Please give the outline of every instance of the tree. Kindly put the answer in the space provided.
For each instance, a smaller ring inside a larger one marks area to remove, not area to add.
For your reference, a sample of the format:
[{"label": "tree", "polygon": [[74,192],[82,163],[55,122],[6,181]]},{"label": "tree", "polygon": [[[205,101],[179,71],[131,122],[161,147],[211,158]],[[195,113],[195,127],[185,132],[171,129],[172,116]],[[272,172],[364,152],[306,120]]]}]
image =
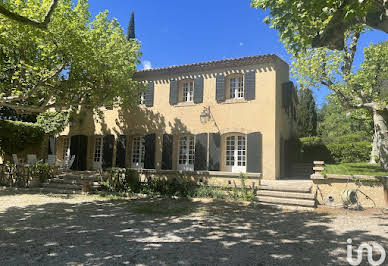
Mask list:
[{"label": "tree", "polygon": [[364,53],[365,58],[358,71],[352,71],[354,55],[356,51],[359,33],[354,33],[351,39],[352,40],[345,48],[345,52],[333,51],[323,48],[309,50],[300,53],[293,64],[293,73],[297,78],[302,87],[316,87],[320,85],[325,86],[334,92],[333,96],[337,102],[347,109],[362,109],[368,112],[373,118],[380,158],[380,162],[383,169],[388,170],[388,96],[386,92],[386,82],[388,79],[388,41],[365,48]]},{"label": "tree", "polygon": [[[34,19],[31,19],[25,16],[22,16],[16,13],[11,11],[7,8],[6,9],[6,5],[10,5],[12,3],[9,1],[5,1],[5,3],[2,1],[0,4],[0,14],[1,14],[6,17],[20,23],[33,26],[39,28],[47,30],[49,24],[51,20],[52,15],[54,12],[58,4],[59,0],[52,0],[47,12],[41,22]],[[47,5],[47,2],[42,5]]]},{"label": "tree", "polygon": [[331,94],[327,97],[328,103],[321,108],[318,113],[318,121],[317,132],[320,137],[326,142],[330,142],[336,139],[341,136],[352,134],[358,134],[362,141],[371,141],[371,137],[373,134],[373,120],[370,114],[363,110],[349,110],[344,108],[339,104],[335,102],[335,95]]},{"label": "tree", "polygon": [[[82,0],[74,7],[71,0],[62,0],[58,4],[52,16],[47,31],[17,23],[5,17],[0,17],[0,106],[6,106],[14,109],[20,113],[39,113],[54,107],[58,110],[76,108],[80,105],[93,110],[103,105],[119,104],[127,107],[136,102],[138,91],[142,87],[131,78],[136,70],[136,65],[139,61],[139,44],[135,42],[127,42],[123,30],[115,19],[109,21],[107,12],[98,14],[94,20],[90,20],[87,0]],[[39,18],[42,10],[40,1],[16,1],[6,0],[3,4],[12,7],[14,12],[33,19]]]},{"label": "tree", "polygon": [[304,90],[299,90],[299,103],[296,108],[297,120],[297,130],[299,137],[316,136],[317,132],[317,115],[315,102],[312,91],[309,88]]},{"label": "tree", "polygon": [[275,29],[279,31],[281,39],[295,55],[300,50],[310,46],[314,48],[325,47],[330,49],[343,50],[345,45],[346,37],[348,32],[361,25],[366,25],[372,28],[388,33],[388,4],[387,0],[348,0],[296,1],[252,0],[251,6],[264,9],[269,9],[270,16],[266,17],[265,22]]},{"label": "tree", "polygon": [[127,32],[127,39],[129,40],[137,38],[135,36],[135,25],[134,16],[134,12],[132,11],[130,18],[130,19]]}]

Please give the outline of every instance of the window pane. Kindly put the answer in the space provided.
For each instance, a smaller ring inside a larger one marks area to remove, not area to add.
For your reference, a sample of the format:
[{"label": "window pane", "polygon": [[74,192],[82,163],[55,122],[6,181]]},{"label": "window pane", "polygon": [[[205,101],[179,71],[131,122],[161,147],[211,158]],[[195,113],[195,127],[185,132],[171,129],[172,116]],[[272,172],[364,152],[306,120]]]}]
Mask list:
[{"label": "window pane", "polygon": [[101,160],[101,154],[102,150],[101,152],[102,141],[102,137],[97,137],[95,141],[95,147],[94,158],[94,162],[100,162]]}]

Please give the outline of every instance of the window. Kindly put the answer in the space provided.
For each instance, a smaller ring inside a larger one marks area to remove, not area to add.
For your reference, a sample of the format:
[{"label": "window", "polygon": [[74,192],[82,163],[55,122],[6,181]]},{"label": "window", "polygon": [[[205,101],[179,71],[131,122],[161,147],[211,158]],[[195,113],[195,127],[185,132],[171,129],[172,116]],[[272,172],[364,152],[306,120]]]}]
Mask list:
[{"label": "window", "polygon": [[178,170],[191,171],[195,170],[194,169],[195,148],[194,136],[184,136],[179,139],[178,156]]},{"label": "window", "polygon": [[185,102],[193,102],[194,90],[194,82],[192,81],[184,81],[182,85],[182,94],[183,98],[182,101]]},{"label": "window", "polygon": [[65,159],[66,157],[70,157],[70,139],[69,137],[65,137],[63,140],[63,154],[62,158]]},{"label": "window", "polygon": [[244,98],[244,83],[243,76],[238,76],[240,77],[233,77],[229,79],[229,98],[234,99],[239,99]]},{"label": "window", "polygon": [[144,138],[139,136],[140,137],[134,137],[132,144],[132,168],[143,168],[144,166],[145,145],[145,141]]},{"label": "window", "polygon": [[226,137],[225,146],[225,152],[226,150],[225,158],[226,171],[237,172],[245,172],[246,170],[246,137],[242,135],[234,135]]},{"label": "window", "polygon": [[102,152],[103,138],[101,137],[96,137],[95,142],[95,148],[93,160],[96,163],[101,163],[102,159]]},{"label": "window", "polygon": [[145,93],[144,92],[140,92],[139,95],[139,99],[138,104],[143,105],[141,104],[145,104]]}]

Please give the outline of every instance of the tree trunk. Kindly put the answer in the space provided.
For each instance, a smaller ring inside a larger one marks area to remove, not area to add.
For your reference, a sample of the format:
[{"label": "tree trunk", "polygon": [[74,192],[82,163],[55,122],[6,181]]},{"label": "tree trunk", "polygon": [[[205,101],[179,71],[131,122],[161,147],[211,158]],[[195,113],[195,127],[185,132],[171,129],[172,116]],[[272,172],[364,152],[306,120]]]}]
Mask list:
[{"label": "tree trunk", "polygon": [[378,158],[378,149],[377,140],[377,136],[376,131],[373,135],[372,144],[372,149],[371,151],[369,164],[375,164],[377,163],[376,158]]},{"label": "tree trunk", "polygon": [[375,130],[377,138],[377,144],[379,152],[380,162],[382,169],[388,171],[388,110],[385,109],[381,111],[379,110],[374,110],[373,113],[373,117]]}]

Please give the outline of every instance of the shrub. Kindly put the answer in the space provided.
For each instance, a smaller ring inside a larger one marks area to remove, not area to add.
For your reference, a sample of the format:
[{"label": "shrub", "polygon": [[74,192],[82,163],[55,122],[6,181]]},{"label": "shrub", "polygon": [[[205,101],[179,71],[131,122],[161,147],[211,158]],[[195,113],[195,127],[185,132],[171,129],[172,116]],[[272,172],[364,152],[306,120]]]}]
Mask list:
[{"label": "shrub", "polygon": [[143,184],[142,192],[146,194],[154,194],[172,196],[177,196],[184,197],[193,196],[195,191],[196,185],[188,181],[184,180],[179,180],[175,178],[170,180],[155,178],[148,178],[145,184]]},{"label": "shrub", "polygon": [[39,178],[41,183],[42,183],[49,179],[54,177],[53,170],[52,166],[51,168],[47,163],[42,162],[38,162],[28,167],[29,173],[30,178],[37,177]]},{"label": "shrub", "polygon": [[126,192],[130,191],[135,192],[139,192],[140,188],[140,179],[139,175],[137,171],[132,169],[118,168],[113,168],[108,171],[107,178],[105,181],[101,182],[102,186],[106,189],[113,192]]},{"label": "shrub", "polygon": [[44,132],[42,128],[36,124],[24,122],[3,120],[0,120],[0,148],[3,152],[7,154],[11,154],[19,152],[24,150],[28,146],[37,144],[41,142],[44,136]]},{"label": "shrub", "polygon": [[195,190],[194,197],[203,198],[207,198],[224,199],[228,196],[227,195],[224,190],[220,189],[220,188],[203,185],[199,187]]},{"label": "shrub", "polygon": [[352,143],[348,143],[340,144],[336,143],[328,144],[327,147],[329,149],[332,161],[335,163],[358,162],[364,162],[369,160],[370,155],[372,147],[370,142],[354,142]]}]

